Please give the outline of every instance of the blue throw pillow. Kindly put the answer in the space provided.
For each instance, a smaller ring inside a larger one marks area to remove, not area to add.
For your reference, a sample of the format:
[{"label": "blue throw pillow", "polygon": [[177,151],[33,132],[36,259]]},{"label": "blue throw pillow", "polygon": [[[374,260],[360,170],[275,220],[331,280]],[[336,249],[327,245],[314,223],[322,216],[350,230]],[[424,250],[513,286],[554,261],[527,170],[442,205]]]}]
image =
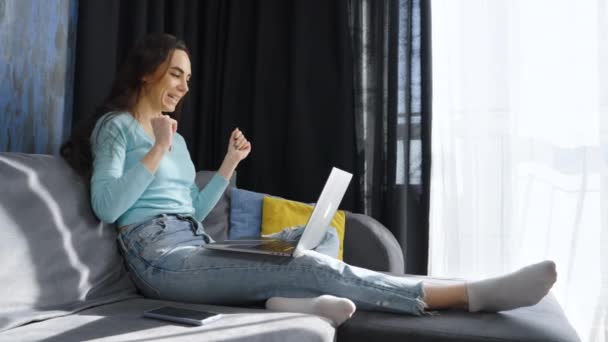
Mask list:
[{"label": "blue throw pillow", "polygon": [[231,192],[230,221],[229,238],[232,239],[246,237],[259,237],[261,233],[262,211],[263,199],[266,194],[235,188]]}]

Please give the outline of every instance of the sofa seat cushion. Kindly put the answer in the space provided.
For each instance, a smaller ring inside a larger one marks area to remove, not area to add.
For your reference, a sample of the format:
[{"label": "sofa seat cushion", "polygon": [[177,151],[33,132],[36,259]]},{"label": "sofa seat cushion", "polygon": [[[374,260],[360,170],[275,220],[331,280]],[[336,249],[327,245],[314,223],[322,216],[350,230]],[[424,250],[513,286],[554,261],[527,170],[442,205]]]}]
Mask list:
[{"label": "sofa seat cushion", "polygon": [[[355,315],[338,329],[338,340],[351,342],[376,340],[388,342],[395,341],[421,342],[462,341],[520,341],[573,342],[580,341],[576,333],[569,323],[563,311],[553,295],[549,294],[536,305],[498,313],[471,313],[453,310],[433,311],[433,315],[415,316],[398,315],[386,313],[357,311]],[[451,282],[451,280],[440,281],[436,279],[434,282]]]},{"label": "sofa seat cushion", "polygon": [[[327,320],[316,316],[303,314],[271,312],[266,310],[219,306],[189,304],[140,298],[104,305],[69,315],[29,324],[0,333],[0,341],[60,341],[64,342],[97,340],[110,341],[263,341],[334,341],[335,330]],[[202,310],[208,310],[226,314],[223,318],[206,326],[192,326],[141,317],[142,312],[165,305],[170,305]]]}]

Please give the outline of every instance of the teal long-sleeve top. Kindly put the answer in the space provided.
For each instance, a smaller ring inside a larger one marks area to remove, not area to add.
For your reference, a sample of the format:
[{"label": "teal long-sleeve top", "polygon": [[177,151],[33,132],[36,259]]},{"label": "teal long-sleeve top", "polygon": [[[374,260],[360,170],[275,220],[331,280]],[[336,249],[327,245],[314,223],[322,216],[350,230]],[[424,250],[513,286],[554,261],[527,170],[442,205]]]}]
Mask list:
[{"label": "teal long-sleeve top", "polygon": [[98,120],[90,138],[93,156],[93,172],[91,180],[91,200],[92,208],[98,218],[104,222],[121,226],[142,222],[159,214],[175,214],[190,215],[199,221],[203,220],[220,199],[228,184],[225,178],[216,173],[204,189],[200,190],[195,183],[196,172],[183,137],[179,133],[174,133],[172,149],[164,155],[157,170],[153,174],[140,162],[154,145],[154,140],[145,131],[136,119],[129,112],[106,113]]}]

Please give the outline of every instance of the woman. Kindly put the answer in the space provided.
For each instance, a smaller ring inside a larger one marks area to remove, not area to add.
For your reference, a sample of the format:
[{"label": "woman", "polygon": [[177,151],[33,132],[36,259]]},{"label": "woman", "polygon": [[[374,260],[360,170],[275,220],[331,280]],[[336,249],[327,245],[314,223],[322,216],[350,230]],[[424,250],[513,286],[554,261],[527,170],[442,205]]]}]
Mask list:
[{"label": "woman", "polygon": [[[119,227],[118,242],[136,286],[147,297],[200,303],[234,305],[265,301],[268,309],[312,313],[329,318],[336,326],[349,318],[356,308],[419,315],[427,309],[455,308],[471,311],[497,311],[535,304],[546,295],[556,279],[555,264],[549,260],[497,278],[446,285],[439,285],[387,275],[348,265],[328,255],[313,250],[298,258],[218,252],[203,248],[211,239],[205,232],[201,222],[218,201],[238,164],[250,154],[252,145],[238,128],[231,133],[226,155],[217,173],[202,191],[194,184],[195,170],[183,138],[177,131],[179,106],[189,90],[188,84],[191,73],[190,59],[184,43],[167,34],[156,34],[145,37],[132,51],[113,84],[112,90],[103,107],[88,125],[76,130],[60,151],[67,161],[85,177],[90,177],[92,209],[101,220]],[[336,243],[335,239],[327,238],[323,247]]]}]

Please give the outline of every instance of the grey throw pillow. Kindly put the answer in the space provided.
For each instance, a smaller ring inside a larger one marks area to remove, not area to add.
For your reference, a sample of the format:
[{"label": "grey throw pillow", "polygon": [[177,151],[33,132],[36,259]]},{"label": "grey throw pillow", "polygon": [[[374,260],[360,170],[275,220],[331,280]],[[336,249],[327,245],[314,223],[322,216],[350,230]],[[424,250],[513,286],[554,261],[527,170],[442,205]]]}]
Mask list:
[{"label": "grey throw pillow", "polygon": [[[202,222],[204,229],[214,240],[219,241],[227,239],[230,223],[230,202],[231,190],[236,187],[236,172],[234,172],[230,180],[228,187],[219,201],[209,214]],[[205,170],[197,172],[195,182],[200,189],[203,189],[204,187],[211,179],[215,175],[216,171],[208,171]]]}]

